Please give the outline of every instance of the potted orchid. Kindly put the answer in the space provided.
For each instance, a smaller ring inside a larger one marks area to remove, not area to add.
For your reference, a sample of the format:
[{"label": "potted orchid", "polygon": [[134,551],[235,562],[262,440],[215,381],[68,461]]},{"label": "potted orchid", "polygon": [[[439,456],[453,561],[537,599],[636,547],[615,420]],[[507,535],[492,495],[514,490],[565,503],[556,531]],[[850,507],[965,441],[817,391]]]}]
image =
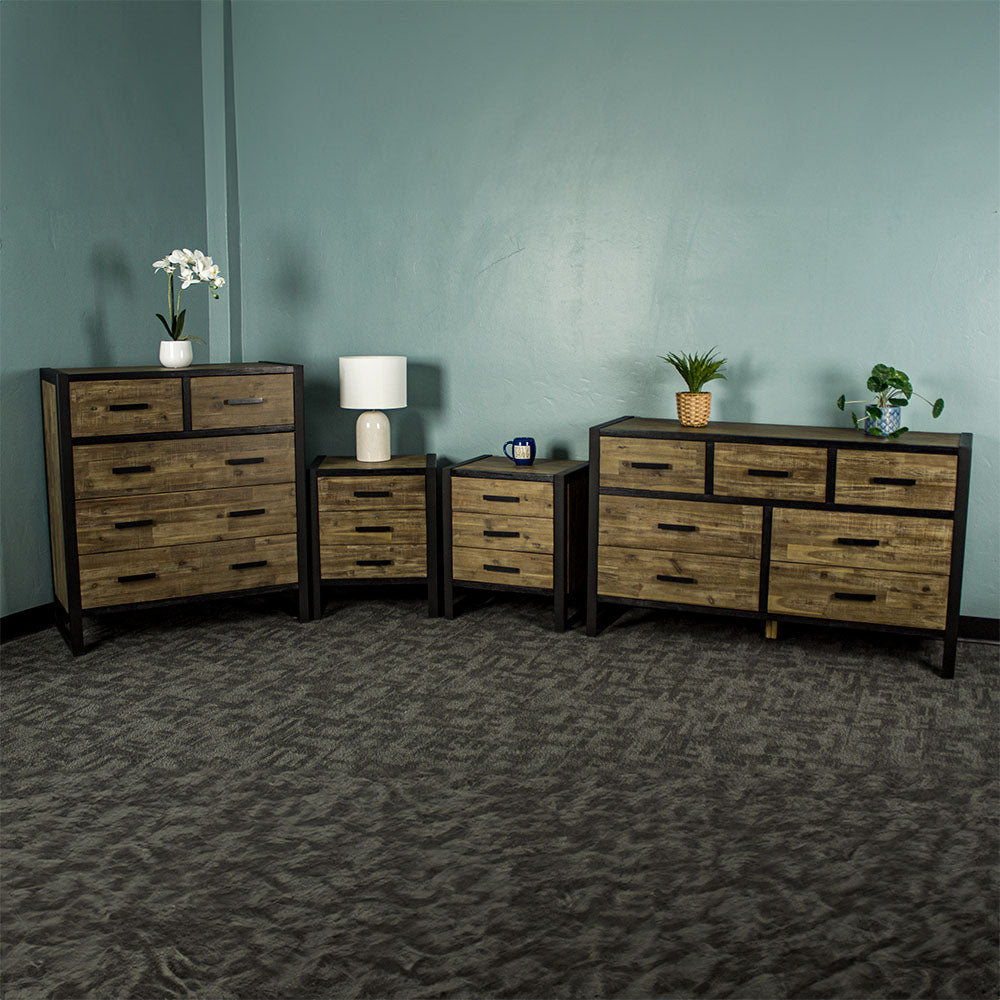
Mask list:
[{"label": "potted orchid", "polygon": [[[162,271],[168,275],[168,301],[169,321],[161,314],[156,314],[171,339],[160,342],[159,358],[162,366],[172,368],[186,367],[191,364],[193,355],[191,342],[195,340],[203,343],[202,339],[183,332],[186,310],[179,310],[180,293],[194,283],[207,283],[213,298],[219,299],[218,290],[225,282],[211,258],[199,250],[177,249],[152,265],[156,271]],[[180,279],[180,288],[175,287],[175,272]]]}]

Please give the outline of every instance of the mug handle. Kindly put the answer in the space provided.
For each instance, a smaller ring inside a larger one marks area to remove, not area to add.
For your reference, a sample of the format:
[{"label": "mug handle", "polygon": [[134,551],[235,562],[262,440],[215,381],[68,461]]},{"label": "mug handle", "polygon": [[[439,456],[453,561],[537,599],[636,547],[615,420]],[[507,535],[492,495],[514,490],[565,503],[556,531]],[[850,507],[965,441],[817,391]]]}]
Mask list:
[{"label": "mug handle", "polygon": [[513,446],[514,442],[512,440],[505,443],[503,447],[503,452],[506,457],[513,461],[514,457],[512,453],[508,455],[507,448],[510,447],[513,451]]}]

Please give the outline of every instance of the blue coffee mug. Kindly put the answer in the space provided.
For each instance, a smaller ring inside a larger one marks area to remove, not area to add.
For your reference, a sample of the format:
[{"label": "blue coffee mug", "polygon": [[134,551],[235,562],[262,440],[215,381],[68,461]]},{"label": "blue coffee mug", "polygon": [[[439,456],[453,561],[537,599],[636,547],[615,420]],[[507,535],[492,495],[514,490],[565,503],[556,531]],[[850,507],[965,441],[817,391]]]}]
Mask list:
[{"label": "blue coffee mug", "polygon": [[[535,459],[536,451],[535,439],[529,437],[517,437],[505,443],[504,448],[504,455],[510,459],[517,465],[531,465]],[[512,453],[508,453],[508,448],[512,448]]]}]

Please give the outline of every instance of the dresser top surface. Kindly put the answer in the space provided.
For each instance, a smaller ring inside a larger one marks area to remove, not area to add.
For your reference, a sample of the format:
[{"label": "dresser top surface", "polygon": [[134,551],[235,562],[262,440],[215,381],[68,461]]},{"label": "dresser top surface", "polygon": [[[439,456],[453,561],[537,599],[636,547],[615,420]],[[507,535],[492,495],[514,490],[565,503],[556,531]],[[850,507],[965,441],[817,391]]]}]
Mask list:
[{"label": "dresser top surface", "polygon": [[518,465],[508,458],[501,456],[484,456],[477,459],[457,465],[453,470],[454,474],[460,474],[476,476],[499,476],[505,478],[550,478],[586,466],[588,462],[571,459],[551,459],[539,458],[529,465]]},{"label": "dresser top surface", "polygon": [[895,439],[886,439],[867,436],[852,428],[762,424],[712,421],[705,427],[687,427],[672,419],[624,417],[600,427],[601,436],[656,436],[663,435],[688,440],[745,439],[845,444],[890,449],[902,447],[939,448],[959,448],[960,434],[910,431]]},{"label": "dresser top surface", "polygon": [[319,473],[349,474],[354,473],[397,471],[405,469],[425,469],[429,456],[433,461],[434,455],[420,454],[392,456],[389,460],[376,462],[362,461],[353,456],[319,456],[313,464]]},{"label": "dresser top surface", "polygon": [[85,379],[108,379],[131,378],[201,376],[283,373],[292,371],[295,365],[271,362],[256,362],[252,363],[220,363],[192,365],[183,368],[169,369],[159,365],[85,368],[40,368],[43,377],[57,375]]}]

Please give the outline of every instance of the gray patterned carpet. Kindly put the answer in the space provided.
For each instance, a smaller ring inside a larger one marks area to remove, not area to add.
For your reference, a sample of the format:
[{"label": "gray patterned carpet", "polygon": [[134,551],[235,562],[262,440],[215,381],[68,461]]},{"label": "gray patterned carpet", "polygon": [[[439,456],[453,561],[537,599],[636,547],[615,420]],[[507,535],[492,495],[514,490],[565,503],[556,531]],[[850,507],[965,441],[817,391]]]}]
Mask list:
[{"label": "gray patterned carpet", "polygon": [[998,655],[994,645],[962,643],[954,682],[933,675],[939,644],[899,637],[799,630],[769,643],[749,624],[632,611],[598,638],[549,632],[547,607],[529,598],[495,602],[451,621],[427,619],[417,600],[373,600],[332,604],[324,620],[303,626],[264,600],[98,619],[88,627],[97,650],[74,661],[53,630],[3,646],[2,942],[0,992],[5,1000],[36,998],[646,998],[995,998],[998,994]]}]

